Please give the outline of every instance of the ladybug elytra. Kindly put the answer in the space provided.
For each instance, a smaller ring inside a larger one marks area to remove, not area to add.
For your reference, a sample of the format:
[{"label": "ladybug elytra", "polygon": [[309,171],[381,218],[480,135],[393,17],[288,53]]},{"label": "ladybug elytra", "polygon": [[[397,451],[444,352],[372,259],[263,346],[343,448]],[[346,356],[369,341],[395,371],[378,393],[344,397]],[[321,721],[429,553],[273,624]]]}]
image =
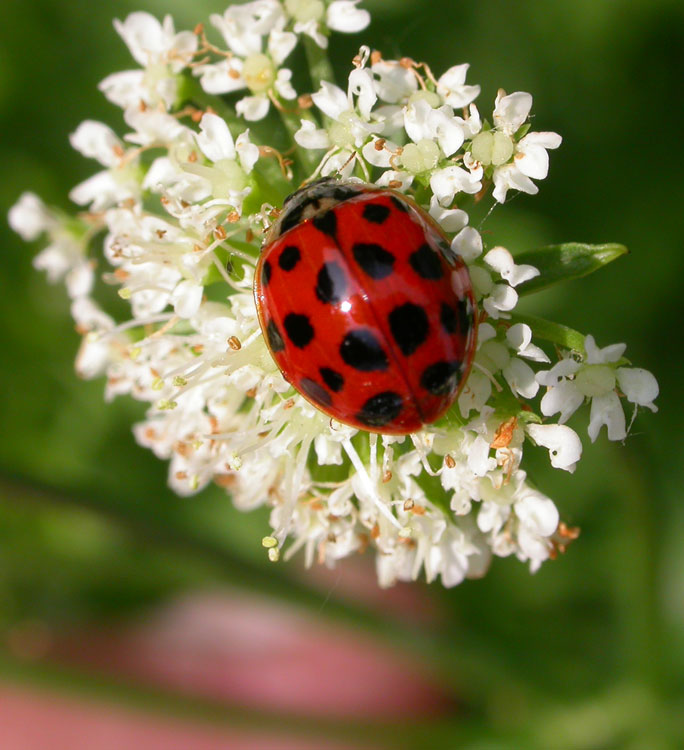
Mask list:
[{"label": "ladybug elytra", "polygon": [[439,419],[450,408],[467,376],[474,356],[477,326],[471,281],[464,263],[451,252],[448,241],[432,218],[408,198],[387,188],[326,178],[304,187],[286,199],[281,216],[268,232],[255,274],[255,297],[260,324],[269,348],[284,377],[310,402],[333,419],[364,430],[387,434],[407,434]]}]

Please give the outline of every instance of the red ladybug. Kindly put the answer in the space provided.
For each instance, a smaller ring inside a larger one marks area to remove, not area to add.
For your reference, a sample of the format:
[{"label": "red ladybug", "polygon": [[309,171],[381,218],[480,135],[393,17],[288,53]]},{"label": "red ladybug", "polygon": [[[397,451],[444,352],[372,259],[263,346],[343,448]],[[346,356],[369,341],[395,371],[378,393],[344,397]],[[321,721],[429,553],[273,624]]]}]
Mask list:
[{"label": "red ladybug", "polygon": [[286,199],[281,215],[268,234],[256,269],[254,290],[260,324],[271,353],[285,378],[313,405],[336,420],[367,431],[389,434],[407,434],[439,419],[451,406],[468,374],[474,355],[476,340],[475,304],[469,276],[464,263],[452,253],[447,239],[429,215],[408,198],[387,188],[324,178],[301,189]]}]

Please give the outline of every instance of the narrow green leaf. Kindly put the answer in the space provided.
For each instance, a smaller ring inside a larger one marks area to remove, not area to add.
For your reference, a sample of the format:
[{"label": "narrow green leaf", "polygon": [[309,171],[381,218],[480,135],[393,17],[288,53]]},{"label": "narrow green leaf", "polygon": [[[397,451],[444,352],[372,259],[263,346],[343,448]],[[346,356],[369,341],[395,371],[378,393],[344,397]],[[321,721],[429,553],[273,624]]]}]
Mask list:
[{"label": "narrow green leaf", "polygon": [[576,279],[587,275],[599,269],[628,252],[624,245],[613,243],[597,245],[570,242],[529,251],[515,257],[516,264],[529,264],[540,270],[540,275],[521,284],[516,289],[519,294],[527,294],[541,290],[561,281]]},{"label": "narrow green leaf", "polygon": [[584,344],[585,336],[581,333],[569,327],[531,315],[513,314],[510,319],[514,323],[521,323],[526,324],[531,328],[534,338],[540,339],[554,343],[563,348],[573,350],[584,355],[585,349]]}]

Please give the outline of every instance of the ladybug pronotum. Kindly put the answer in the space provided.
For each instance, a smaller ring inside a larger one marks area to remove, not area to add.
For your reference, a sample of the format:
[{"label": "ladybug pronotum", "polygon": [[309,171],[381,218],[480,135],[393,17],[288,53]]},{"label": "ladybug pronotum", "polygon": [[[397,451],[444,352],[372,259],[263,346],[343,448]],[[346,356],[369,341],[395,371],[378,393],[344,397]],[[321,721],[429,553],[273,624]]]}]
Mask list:
[{"label": "ladybug pronotum", "polygon": [[286,199],[281,215],[269,231],[256,269],[254,291],[260,324],[270,351],[285,378],[313,405],[336,420],[364,430],[387,434],[407,434],[439,419],[454,402],[468,374],[474,355],[477,330],[474,299],[469,275],[463,262],[451,252],[447,239],[432,218],[408,198],[387,188],[326,178],[302,188]]}]

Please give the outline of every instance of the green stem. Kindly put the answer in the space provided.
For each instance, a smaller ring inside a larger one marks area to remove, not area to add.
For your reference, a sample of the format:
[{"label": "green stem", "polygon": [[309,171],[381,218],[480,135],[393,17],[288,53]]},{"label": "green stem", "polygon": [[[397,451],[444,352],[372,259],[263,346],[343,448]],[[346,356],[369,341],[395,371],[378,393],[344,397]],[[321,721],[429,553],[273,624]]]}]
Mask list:
[{"label": "green stem", "polygon": [[314,91],[316,91],[320,88],[322,80],[332,83],[336,82],[332,66],[326,50],[319,47],[313,39],[304,35],[303,41],[306,56]]}]

